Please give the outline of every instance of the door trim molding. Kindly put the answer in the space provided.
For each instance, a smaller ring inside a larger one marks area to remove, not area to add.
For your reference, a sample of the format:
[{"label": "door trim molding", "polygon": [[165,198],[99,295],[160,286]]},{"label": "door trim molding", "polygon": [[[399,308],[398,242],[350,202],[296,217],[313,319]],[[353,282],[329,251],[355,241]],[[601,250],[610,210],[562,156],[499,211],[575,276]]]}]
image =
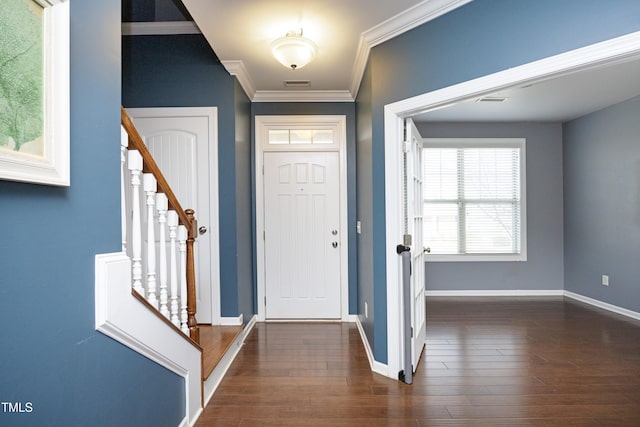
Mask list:
[{"label": "door trim molding", "polygon": [[[265,286],[264,235],[264,205],[263,154],[267,151],[280,151],[297,152],[312,151],[316,152],[331,151],[339,153],[339,166],[340,176],[339,180],[340,228],[341,242],[340,246],[341,314],[341,321],[349,321],[348,245],[347,172],[346,143],[346,115],[281,115],[277,116],[263,115],[256,115],[255,120],[255,174],[256,214],[255,218],[257,294],[257,321],[266,321],[266,308],[265,304],[266,290]],[[275,126],[330,126],[337,129],[338,145],[326,147],[310,145],[306,147],[286,145],[278,145],[268,146],[266,139],[267,129]]]},{"label": "door trim molding", "polygon": [[621,61],[631,60],[640,56],[640,32],[636,32],[545,58],[512,68],[385,105],[384,110],[385,184],[386,262],[387,324],[387,337],[389,377],[393,378],[398,371],[400,364],[400,352],[390,350],[399,348],[400,338],[400,301],[397,287],[389,284],[398,283],[400,275],[399,258],[394,251],[396,242],[402,241],[402,217],[401,190],[402,178],[401,174],[402,158],[402,126],[403,118],[433,109],[440,108],[464,100],[482,96],[515,85],[524,85],[593,67]]},{"label": "door trim molding", "polygon": [[[221,323],[220,281],[219,209],[218,146],[218,108],[213,107],[160,107],[138,108],[125,108],[133,119],[138,118],[161,117],[206,117],[209,128],[208,142],[209,150],[208,168],[209,184],[209,217],[208,222],[211,235],[209,240],[210,260],[211,300],[211,323],[217,325]],[[195,218],[198,219],[198,211]]]}]

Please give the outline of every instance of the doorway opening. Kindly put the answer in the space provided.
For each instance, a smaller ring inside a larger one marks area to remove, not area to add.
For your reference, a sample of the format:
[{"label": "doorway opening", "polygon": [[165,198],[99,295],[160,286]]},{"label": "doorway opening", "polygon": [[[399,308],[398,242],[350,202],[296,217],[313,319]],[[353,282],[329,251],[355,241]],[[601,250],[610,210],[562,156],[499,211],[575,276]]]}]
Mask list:
[{"label": "doorway opening", "polygon": [[[403,181],[404,119],[426,112],[442,108],[470,99],[482,97],[513,86],[524,86],[592,68],[605,66],[620,62],[625,62],[640,58],[640,33],[635,33],[564,53],[493,74],[386,105],[384,110],[385,130],[385,198],[386,240],[389,247],[403,241],[403,221],[404,215],[402,195]],[[401,283],[400,258],[392,251],[387,251],[386,263],[387,303],[387,342],[389,351],[388,358],[388,376],[393,378],[401,368],[404,344],[401,324],[403,315],[401,296],[395,283]]]}]

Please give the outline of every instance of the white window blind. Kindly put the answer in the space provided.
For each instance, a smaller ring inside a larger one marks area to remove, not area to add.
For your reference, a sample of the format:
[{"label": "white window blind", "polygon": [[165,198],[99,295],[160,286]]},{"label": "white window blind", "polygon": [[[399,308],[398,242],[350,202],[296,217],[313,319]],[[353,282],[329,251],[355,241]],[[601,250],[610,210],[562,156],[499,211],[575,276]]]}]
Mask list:
[{"label": "white window blind", "polygon": [[522,260],[526,255],[525,247],[524,180],[524,139],[476,139],[434,140],[426,139],[423,151],[424,244],[431,249],[430,259],[437,260],[440,255],[455,256],[445,260],[473,260],[472,256],[481,256],[477,260],[497,260],[497,256],[504,255],[505,259]]}]

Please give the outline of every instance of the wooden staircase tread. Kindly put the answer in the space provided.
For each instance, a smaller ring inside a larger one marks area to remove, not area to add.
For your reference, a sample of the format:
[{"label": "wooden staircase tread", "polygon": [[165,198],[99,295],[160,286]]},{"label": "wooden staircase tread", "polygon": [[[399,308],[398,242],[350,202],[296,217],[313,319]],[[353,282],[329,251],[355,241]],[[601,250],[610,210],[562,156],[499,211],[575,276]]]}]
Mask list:
[{"label": "wooden staircase tread", "polygon": [[202,369],[203,381],[209,377],[215,368],[235,339],[243,331],[243,326],[223,326],[199,325],[200,335],[200,345],[202,349]]}]

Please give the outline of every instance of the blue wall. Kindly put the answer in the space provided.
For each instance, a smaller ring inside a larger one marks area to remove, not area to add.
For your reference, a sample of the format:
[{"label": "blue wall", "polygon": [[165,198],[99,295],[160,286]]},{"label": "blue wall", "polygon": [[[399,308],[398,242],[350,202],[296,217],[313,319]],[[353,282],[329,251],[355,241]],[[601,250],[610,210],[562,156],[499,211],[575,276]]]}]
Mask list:
[{"label": "blue wall", "polygon": [[[236,241],[239,237],[246,238],[245,234],[238,235],[237,223],[247,220],[237,213],[238,206],[245,206],[246,202],[238,202],[236,180],[245,180],[247,159],[236,158],[237,154],[246,156],[246,130],[236,140],[236,113],[243,126],[247,126],[247,99],[238,94],[236,81],[222,66],[202,35],[175,35],[171,36],[133,36],[123,37],[122,45],[123,55],[123,83],[122,94],[124,107],[165,107],[216,106],[218,110],[218,149],[220,261],[221,313],[223,317],[236,317],[241,313],[240,305],[246,310],[248,302],[239,300],[239,291],[248,299],[247,283],[239,284],[238,246],[252,245],[250,241]],[[237,166],[244,167],[242,171],[236,171]],[[243,259],[242,269],[248,268]],[[246,312],[245,320],[253,313]]]},{"label": "blue wall", "polygon": [[64,188],[0,181],[0,204],[3,208],[0,229],[0,316],[3,327],[0,357],[0,399],[4,402],[33,402],[33,412],[26,414],[9,414],[0,412],[0,425],[23,426],[115,426],[144,426],[177,425],[185,416],[183,379],[101,334],[95,331],[94,296],[94,254],[120,251],[120,163],[119,154],[120,124],[120,0],[106,0],[98,2],[71,1],[71,187]]},{"label": "blue wall", "polygon": [[526,138],[526,182],[527,262],[426,262],[426,290],[562,290],[564,285],[563,242],[562,139],[562,125],[557,123],[416,123],[422,137],[427,138]]},{"label": "blue wall", "polygon": [[[383,108],[385,104],[417,95],[615,37],[640,30],[640,3],[636,0],[618,0],[607,2],[606,7],[598,0],[540,0],[536,1],[514,0],[476,0],[448,14],[373,48],[370,55],[367,73],[371,73],[371,91],[358,96],[358,107],[371,111],[372,122],[371,157],[371,200],[362,200],[360,206],[373,206],[372,245],[368,253],[360,252],[361,262],[359,270],[362,277],[373,277],[373,283],[360,282],[360,288],[369,288],[360,295],[374,295],[375,303],[374,334],[374,356],[379,362],[387,363],[387,334],[386,297],[385,247],[396,242],[385,242],[384,144]],[[369,183],[358,183],[358,188],[367,188]],[[359,120],[366,120],[359,112]]]},{"label": "blue wall", "polygon": [[[385,337],[381,336],[381,340],[376,340],[374,325],[376,302],[374,297],[373,256],[373,187],[372,152],[372,88],[372,66],[367,66],[360,85],[356,107],[357,123],[357,219],[361,225],[361,232],[358,236],[358,259],[357,263],[358,279],[358,315],[364,331],[375,354],[386,351]],[[381,308],[385,312],[380,314],[386,318],[386,306]],[[382,349],[375,350],[376,345],[385,345]],[[379,328],[378,333],[383,331]]]},{"label": "blue wall", "polygon": [[[356,225],[356,136],[355,103],[252,103],[252,123],[255,123],[255,115],[346,115],[347,186],[348,234],[349,254],[348,258],[349,286],[349,313],[354,314],[358,312],[357,304],[358,298],[357,279],[357,245],[355,229]],[[255,196],[255,178],[252,176],[253,185],[252,190]],[[255,278],[255,286],[257,286],[257,279]],[[255,197],[254,198],[254,210],[255,214]],[[252,146],[255,147],[255,138]],[[252,157],[255,152],[252,148]],[[253,229],[255,230],[255,219]]]},{"label": "blue wall", "polygon": [[253,218],[252,211],[253,201],[252,182],[253,170],[252,161],[251,102],[239,83],[235,80],[235,127],[236,137],[235,141],[236,149],[236,201],[237,223],[237,252],[238,302],[239,312],[243,314],[245,324],[256,312],[255,308],[254,275],[255,266],[253,246]]},{"label": "blue wall", "polygon": [[[640,312],[640,290],[638,283],[640,268],[638,257],[640,250],[640,146],[638,140],[640,133],[640,96],[630,100],[564,124],[565,218],[565,286],[566,290],[634,311]],[[601,286],[602,274],[609,275],[609,287]]]}]

